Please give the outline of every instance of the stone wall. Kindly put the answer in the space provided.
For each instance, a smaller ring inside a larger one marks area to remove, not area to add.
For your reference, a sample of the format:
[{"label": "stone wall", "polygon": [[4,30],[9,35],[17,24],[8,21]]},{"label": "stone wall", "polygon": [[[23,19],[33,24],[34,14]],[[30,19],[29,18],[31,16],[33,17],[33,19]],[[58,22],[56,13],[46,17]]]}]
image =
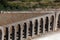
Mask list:
[{"label": "stone wall", "polygon": [[[32,17],[22,21],[21,19],[20,21],[17,22],[14,22],[12,24],[3,25],[0,27],[0,31],[2,31],[2,40],[29,40],[29,39],[36,38],[36,37],[43,35],[50,32],[55,32],[55,31],[58,31],[60,27],[57,26],[60,25],[60,21],[58,21],[58,19],[60,20],[58,17],[60,17],[60,12],[56,13],[55,12],[49,13],[47,12],[48,14],[41,14],[40,16],[39,14],[37,16],[34,16],[34,14],[32,14],[33,15]],[[24,15],[26,15],[25,13]],[[8,20],[8,21],[10,21]],[[2,15],[3,15],[3,14]],[[17,15],[17,14],[16,14]],[[31,16],[31,15],[30,15]],[[33,16],[34,16],[34,17]],[[14,19],[15,20],[15,19]],[[18,19],[17,20],[18,20]]]}]

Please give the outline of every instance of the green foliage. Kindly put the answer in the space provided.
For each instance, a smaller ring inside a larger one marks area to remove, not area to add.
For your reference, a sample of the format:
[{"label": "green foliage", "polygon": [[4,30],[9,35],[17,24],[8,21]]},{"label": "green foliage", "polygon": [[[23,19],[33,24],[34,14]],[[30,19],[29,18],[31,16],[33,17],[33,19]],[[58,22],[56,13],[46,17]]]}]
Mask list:
[{"label": "green foliage", "polygon": [[4,6],[0,4],[0,10],[3,10],[4,8]]},{"label": "green foliage", "polygon": [[52,8],[57,7],[59,5],[60,7],[60,4],[56,4],[52,2],[54,1],[58,1],[56,0],[20,0],[20,2],[18,1],[12,2],[12,0],[8,0],[11,2],[9,2],[6,0],[0,0],[0,10],[4,10],[13,11],[18,11],[29,10],[34,9],[35,11],[35,8],[49,8],[47,7]]},{"label": "green foliage", "polygon": [[0,4],[5,5],[3,6],[7,5],[7,0],[0,0]]},{"label": "green foliage", "polygon": [[42,0],[19,0],[22,2],[40,2]]},{"label": "green foliage", "polygon": [[60,2],[60,0],[56,0],[53,2]]}]

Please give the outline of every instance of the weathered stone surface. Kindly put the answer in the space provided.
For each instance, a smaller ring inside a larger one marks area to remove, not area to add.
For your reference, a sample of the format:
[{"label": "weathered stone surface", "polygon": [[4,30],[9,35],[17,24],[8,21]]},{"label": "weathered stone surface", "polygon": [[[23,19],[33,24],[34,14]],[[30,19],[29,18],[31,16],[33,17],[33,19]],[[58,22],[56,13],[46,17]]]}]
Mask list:
[{"label": "weathered stone surface", "polygon": [[[50,32],[55,32],[60,29],[59,24],[60,26],[60,12],[49,12],[45,13],[28,13],[30,14],[26,13],[21,13],[13,14],[15,13],[6,14],[8,13],[4,14],[0,14],[0,29],[2,33],[2,37],[0,35],[0,39],[1,37],[2,39],[3,40],[18,40],[16,39],[21,40],[31,40],[32,38],[36,38],[40,36],[41,38],[41,36],[49,33]],[[6,30],[6,28],[7,28],[7,29]]]}]

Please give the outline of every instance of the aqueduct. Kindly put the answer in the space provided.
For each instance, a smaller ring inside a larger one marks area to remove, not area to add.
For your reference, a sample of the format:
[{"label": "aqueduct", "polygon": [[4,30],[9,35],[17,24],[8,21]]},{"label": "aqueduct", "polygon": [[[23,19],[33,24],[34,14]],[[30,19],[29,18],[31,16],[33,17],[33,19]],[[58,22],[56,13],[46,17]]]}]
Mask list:
[{"label": "aqueduct", "polygon": [[[0,14],[0,26],[1,24],[0,29],[0,40],[28,40],[42,35],[50,32],[54,32],[59,30],[60,28],[60,12],[54,13],[56,12],[52,12],[50,13],[29,13],[31,14],[26,13],[20,14],[22,13],[18,14],[20,13],[16,14]],[[17,18],[18,18],[18,19],[17,20]]]}]

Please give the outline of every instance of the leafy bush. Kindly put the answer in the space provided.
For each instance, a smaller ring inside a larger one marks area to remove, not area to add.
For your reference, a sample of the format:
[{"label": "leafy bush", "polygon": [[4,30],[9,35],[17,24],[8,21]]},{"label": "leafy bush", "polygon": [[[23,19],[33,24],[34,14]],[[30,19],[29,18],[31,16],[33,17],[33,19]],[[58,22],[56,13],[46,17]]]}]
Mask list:
[{"label": "leafy bush", "polygon": [[[47,1],[47,0],[43,0],[43,2],[40,2],[41,0],[27,0],[27,3],[26,0],[20,0],[20,2],[17,1],[17,2],[13,2],[11,1],[11,2],[8,2],[4,0],[1,0],[0,2],[2,3],[0,3],[0,10],[8,10],[8,11],[24,11],[24,10],[31,10],[34,9],[35,10],[35,8],[48,8],[49,7],[49,8],[54,8],[60,6],[60,3],[59,4],[57,4],[53,2],[50,0]],[[45,2],[43,3],[43,2]],[[4,1],[5,1],[5,2]],[[24,1],[25,1],[25,2]],[[33,1],[33,2],[32,2]]]}]

